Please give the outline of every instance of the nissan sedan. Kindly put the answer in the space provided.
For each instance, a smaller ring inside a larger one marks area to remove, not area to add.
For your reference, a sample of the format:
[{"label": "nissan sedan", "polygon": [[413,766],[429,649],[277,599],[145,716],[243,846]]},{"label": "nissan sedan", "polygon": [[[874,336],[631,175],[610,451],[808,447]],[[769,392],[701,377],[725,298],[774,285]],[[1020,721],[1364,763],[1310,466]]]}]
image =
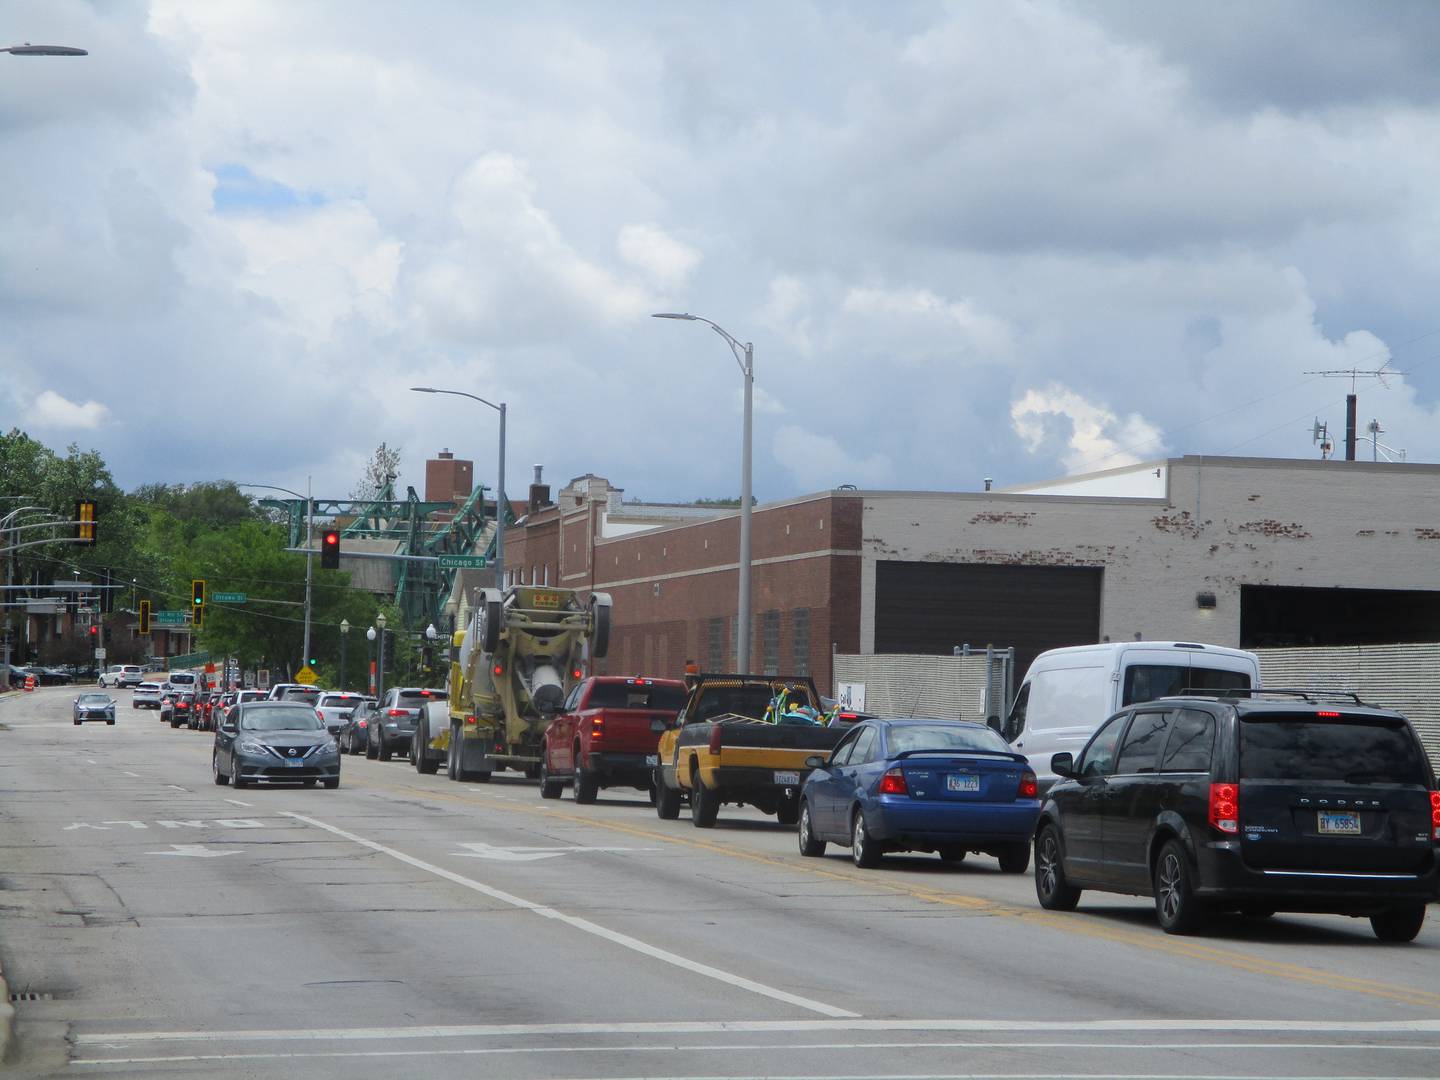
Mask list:
[{"label": "nissan sedan", "polygon": [[216,729],[212,763],[214,782],[221,786],[232,783],[238,789],[253,783],[300,783],[310,788],[321,780],[326,788],[338,788],[340,781],[340,757],[338,745],[312,708],[299,703],[276,701],[259,701],[236,704]]}]

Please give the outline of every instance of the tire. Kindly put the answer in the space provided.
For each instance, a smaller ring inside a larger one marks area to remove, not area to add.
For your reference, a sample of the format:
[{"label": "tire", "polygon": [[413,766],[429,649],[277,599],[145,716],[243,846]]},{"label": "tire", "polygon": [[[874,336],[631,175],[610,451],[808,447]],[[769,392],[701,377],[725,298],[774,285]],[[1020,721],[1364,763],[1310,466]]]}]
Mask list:
[{"label": "tire", "polygon": [[578,750],[575,757],[573,784],[573,791],[574,801],[578,804],[590,804],[596,800],[599,789],[598,776],[584,768]]},{"label": "tire", "polygon": [[938,856],[943,862],[953,865],[963,863],[969,851],[964,847],[953,845],[947,845],[938,849]]},{"label": "tire", "polygon": [[657,766],[655,773],[654,782],[655,798],[655,807],[658,818],[662,820],[673,820],[678,818],[682,797],[680,791],[666,785]]},{"label": "tire", "polygon": [[1078,904],[1082,891],[1068,884],[1064,873],[1060,835],[1055,825],[1047,825],[1038,836],[1035,846],[1035,884],[1037,899],[1044,909],[1058,911],[1073,911]]},{"label": "tire", "polygon": [[459,763],[462,744],[459,725],[452,724],[447,748],[446,763],[446,776],[453,781],[458,781],[460,777]]},{"label": "tire", "polygon": [[217,786],[227,786],[230,781],[230,777],[220,772],[218,766],[218,750],[212,754],[212,770],[214,782]]},{"label": "tire", "polygon": [[116,722],[114,718],[110,718],[105,722],[110,726],[114,726]]},{"label": "tire", "polygon": [[878,867],[882,861],[883,852],[878,842],[869,834],[862,809],[856,808],[852,817],[851,840],[851,853],[852,861],[857,868],[872,869]]},{"label": "tire", "polygon": [[1008,874],[1024,874],[1029,867],[1030,861],[1030,848],[1028,843],[1022,842],[1016,842],[1003,848],[997,853],[997,857],[1001,872]]},{"label": "tire", "polygon": [[433,775],[437,773],[439,766],[439,760],[430,753],[428,746],[421,742],[415,752],[415,762],[417,773],[424,775]]},{"label": "tire", "polygon": [[1161,849],[1153,871],[1153,880],[1157,919],[1165,933],[1180,935],[1193,933],[1203,925],[1208,914],[1203,902],[1194,895],[1193,872],[1184,847],[1175,839],[1166,842]]},{"label": "tire", "polygon": [[368,760],[376,760],[378,752],[375,741],[372,735],[367,734],[367,738],[365,750],[365,755]]},{"label": "tire", "polygon": [[592,595],[591,602],[594,629],[591,642],[590,655],[597,658],[603,658],[607,655],[611,631],[611,605],[609,596],[604,594]]},{"label": "tire", "polygon": [[82,722],[80,719],[77,718],[73,720],[74,726],[81,726]]},{"label": "tire", "polygon": [[540,784],[540,795],[542,799],[552,800],[560,798],[563,787],[563,782],[551,779],[548,767],[548,747],[542,749]]},{"label": "tire", "polygon": [[810,811],[808,801],[802,801],[798,809],[797,838],[800,855],[807,857],[816,857],[823,856],[826,848],[826,842],[815,837],[811,825]]},{"label": "tire", "polygon": [[232,769],[236,769],[231,773],[231,781],[235,789],[239,790],[248,786],[249,782],[243,779],[239,774],[237,769],[232,763]]},{"label": "tire", "polygon": [[795,826],[798,822],[800,811],[799,799],[785,799],[776,810],[777,823],[784,826]]},{"label": "tire", "polygon": [[323,787],[329,790],[334,790],[339,788],[340,784],[340,778],[336,777],[337,778],[328,778],[323,780]]},{"label": "tire", "polygon": [[382,734],[378,740],[377,759],[383,762],[390,762],[393,758],[393,747],[387,742]]},{"label": "tire", "polygon": [[699,828],[712,828],[717,820],[720,803],[719,795],[707,787],[696,770],[692,770],[693,784],[691,791],[691,816],[692,824]]},{"label": "tire", "polygon": [[1401,943],[1413,941],[1422,927],[1427,909],[1421,904],[1396,906],[1372,916],[1370,920],[1375,936],[1381,941]]},{"label": "tire", "polygon": [[502,601],[493,590],[482,590],[478,629],[479,647],[483,653],[492,653],[497,649],[502,626]]}]

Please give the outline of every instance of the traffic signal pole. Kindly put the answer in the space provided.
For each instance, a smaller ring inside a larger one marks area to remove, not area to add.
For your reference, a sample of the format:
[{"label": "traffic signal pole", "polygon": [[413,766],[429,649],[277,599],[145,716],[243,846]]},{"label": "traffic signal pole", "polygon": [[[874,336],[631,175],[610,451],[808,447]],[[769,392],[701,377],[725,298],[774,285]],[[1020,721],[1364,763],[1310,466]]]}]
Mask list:
[{"label": "traffic signal pole", "polygon": [[302,656],[302,667],[307,666],[310,658],[313,562],[312,538],[313,526],[313,504],[311,477],[307,474],[306,511],[306,575],[304,609],[304,622]]}]

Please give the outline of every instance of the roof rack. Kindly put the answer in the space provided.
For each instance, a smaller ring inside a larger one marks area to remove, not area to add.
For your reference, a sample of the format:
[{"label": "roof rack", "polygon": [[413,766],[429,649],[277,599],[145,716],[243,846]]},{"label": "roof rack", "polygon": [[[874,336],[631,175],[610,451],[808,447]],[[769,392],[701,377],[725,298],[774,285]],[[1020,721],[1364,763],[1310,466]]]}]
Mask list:
[{"label": "roof rack", "polygon": [[1197,696],[1221,698],[1242,697],[1253,699],[1262,696],[1289,697],[1298,698],[1308,703],[1315,704],[1339,699],[1348,701],[1359,707],[1381,708],[1362,699],[1354,692],[1311,689],[1298,689],[1263,687],[1255,688],[1191,688],[1187,687],[1172,696]]}]

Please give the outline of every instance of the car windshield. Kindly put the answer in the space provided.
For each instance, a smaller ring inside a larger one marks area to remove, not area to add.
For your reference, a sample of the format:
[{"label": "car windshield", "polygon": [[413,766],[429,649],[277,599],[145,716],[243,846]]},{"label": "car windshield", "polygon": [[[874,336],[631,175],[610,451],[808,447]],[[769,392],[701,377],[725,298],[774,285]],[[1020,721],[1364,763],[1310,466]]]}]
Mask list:
[{"label": "car windshield", "polygon": [[1427,780],[1419,746],[1406,727],[1398,721],[1348,715],[1330,721],[1298,718],[1293,714],[1254,714],[1244,717],[1241,726],[1241,752],[1240,775],[1242,779],[1280,779],[1327,782],[1425,784]]},{"label": "car windshield", "polygon": [[586,703],[586,708],[620,708],[660,710],[676,713],[685,702],[686,693],[683,687],[622,683],[597,683],[591,690]]},{"label": "car windshield", "polygon": [[989,728],[953,725],[907,725],[891,727],[888,734],[888,748],[891,755],[907,752],[928,751],[945,752],[975,750],[1009,752],[1009,747],[999,735]]},{"label": "car windshield", "polygon": [[82,704],[108,704],[111,700],[108,695],[97,693],[88,693],[80,696],[78,701]]},{"label": "car windshield", "polygon": [[243,714],[239,726],[248,731],[313,731],[322,729],[322,725],[314,712],[306,708],[297,706],[291,707],[253,709]]}]

